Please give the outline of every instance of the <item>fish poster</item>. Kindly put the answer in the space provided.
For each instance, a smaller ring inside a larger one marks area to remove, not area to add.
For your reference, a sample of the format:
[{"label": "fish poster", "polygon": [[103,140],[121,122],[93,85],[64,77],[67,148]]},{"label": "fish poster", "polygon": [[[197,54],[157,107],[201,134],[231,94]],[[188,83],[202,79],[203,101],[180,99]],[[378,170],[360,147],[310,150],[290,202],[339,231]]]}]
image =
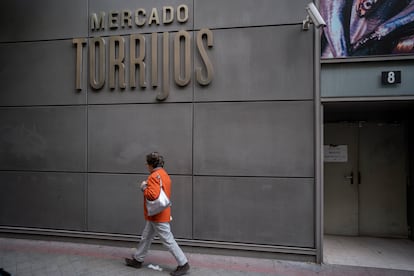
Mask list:
[{"label": "fish poster", "polygon": [[322,29],[321,36],[321,58],[324,59],[375,56],[414,55],[414,0],[320,0],[319,10],[327,25]]}]

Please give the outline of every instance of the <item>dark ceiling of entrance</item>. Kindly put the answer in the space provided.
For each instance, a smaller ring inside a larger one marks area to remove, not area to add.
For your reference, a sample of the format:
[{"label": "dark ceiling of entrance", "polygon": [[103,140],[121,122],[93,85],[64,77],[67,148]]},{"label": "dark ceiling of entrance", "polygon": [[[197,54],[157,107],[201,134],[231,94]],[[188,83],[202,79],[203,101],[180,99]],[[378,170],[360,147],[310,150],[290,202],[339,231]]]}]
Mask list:
[{"label": "dark ceiling of entrance", "polygon": [[414,117],[414,100],[409,101],[374,101],[352,102],[327,102],[323,103],[324,111],[324,122],[353,121],[400,121],[409,119]]}]

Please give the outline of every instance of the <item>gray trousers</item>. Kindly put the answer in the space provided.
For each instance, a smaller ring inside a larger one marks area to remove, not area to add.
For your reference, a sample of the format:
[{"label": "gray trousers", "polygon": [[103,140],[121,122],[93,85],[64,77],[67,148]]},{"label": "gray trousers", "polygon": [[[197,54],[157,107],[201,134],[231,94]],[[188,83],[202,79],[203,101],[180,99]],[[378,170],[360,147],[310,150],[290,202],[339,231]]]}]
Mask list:
[{"label": "gray trousers", "polygon": [[157,234],[163,244],[174,257],[180,267],[188,262],[186,257],[181,249],[176,242],[170,228],[170,224],[168,222],[164,223],[159,223],[148,221],[146,221],[146,224],[142,234],[141,240],[137,247],[137,251],[134,255],[134,257],[137,261],[142,262],[147,254],[152,242],[154,238]]}]

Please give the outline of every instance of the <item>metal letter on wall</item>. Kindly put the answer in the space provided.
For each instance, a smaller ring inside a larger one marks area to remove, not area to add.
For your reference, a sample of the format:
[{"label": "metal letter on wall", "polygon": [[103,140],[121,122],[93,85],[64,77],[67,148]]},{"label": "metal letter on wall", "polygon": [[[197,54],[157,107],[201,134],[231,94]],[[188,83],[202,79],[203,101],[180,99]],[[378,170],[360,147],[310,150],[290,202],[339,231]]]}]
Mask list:
[{"label": "metal letter on wall", "polygon": [[77,49],[76,60],[76,84],[75,86],[77,90],[82,90],[82,74],[83,54],[83,45],[85,45],[87,41],[87,39],[85,38],[76,38],[78,39],[73,39],[73,44],[76,45]]},{"label": "metal letter on wall", "polygon": [[118,22],[119,13],[116,11],[114,11],[109,13],[109,20],[108,18],[109,24],[109,28],[112,29],[117,29],[119,27]]},{"label": "metal letter on wall", "polygon": [[[174,75],[176,84],[180,86],[186,86],[190,82],[191,74],[190,70],[191,66],[190,59],[190,36],[188,32],[181,30],[176,35],[174,41]],[[184,79],[181,78],[181,38],[183,38],[184,44]]]},{"label": "metal letter on wall", "polygon": [[[131,89],[136,87],[136,81],[135,79],[136,75],[136,71],[137,65],[139,68],[139,79],[140,87],[144,88],[146,87],[145,74],[145,70],[146,66],[144,61],[145,55],[145,39],[144,35],[140,34],[130,35],[130,74],[129,81]],[[139,55],[140,56],[136,57],[136,53],[137,41],[139,46]]]},{"label": "metal letter on wall", "polygon": [[174,18],[174,8],[170,6],[167,6],[163,7],[163,24],[169,24],[173,22]]},{"label": "metal letter on wall", "polygon": [[[144,19],[146,15],[146,11],[145,10],[141,8],[141,9],[136,10],[135,13],[135,24],[140,27],[144,25],[145,23],[145,19]],[[143,19],[140,19],[140,15],[142,15]]]},{"label": "metal letter on wall", "polygon": [[148,25],[150,25],[151,26],[154,21],[156,25],[159,25],[159,21],[160,23],[158,12],[156,8],[153,8],[150,16],[148,20]]},{"label": "metal letter on wall", "polygon": [[[90,84],[94,89],[98,89],[102,88],[105,82],[105,41],[102,37],[98,37],[90,39],[89,52],[89,66],[90,70],[89,72]],[[98,80],[96,77],[96,70],[97,64],[99,64],[98,69],[99,73],[98,74]],[[98,59],[96,57],[96,48],[99,52]]]},{"label": "metal letter on wall", "polygon": [[152,33],[151,46],[151,72],[152,70],[151,77],[151,83],[152,87],[157,87],[158,85],[158,34],[156,33]]},{"label": "metal letter on wall", "polygon": [[181,23],[185,23],[188,20],[189,16],[188,6],[183,4],[177,7],[177,21]]},{"label": "metal letter on wall", "polygon": [[127,10],[123,10],[121,16],[121,25],[123,29],[126,25],[127,26],[130,28],[132,27],[132,20],[131,11]]},{"label": "metal letter on wall", "polygon": [[[126,87],[125,76],[125,66],[124,62],[125,54],[124,38],[120,36],[113,36],[109,38],[109,53],[110,57],[109,68],[109,86],[111,90],[115,88],[116,71],[116,67],[118,70],[118,77],[119,87],[123,89]],[[116,56],[116,47],[118,44],[118,56]]]},{"label": "metal letter on wall", "polygon": [[90,21],[92,31],[93,30],[103,30],[105,29],[104,25],[105,19],[105,12],[101,12],[100,11],[99,16],[95,13],[92,13],[91,16]]},{"label": "metal letter on wall", "polygon": [[205,79],[202,76],[202,68],[197,66],[196,71],[196,76],[197,82],[201,85],[205,85],[203,86],[210,84],[213,78],[214,73],[212,64],[207,54],[203,44],[203,36],[207,36],[207,45],[210,49],[213,45],[213,34],[211,30],[207,29],[201,29],[197,34],[197,47],[202,59],[207,71],[207,75]]},{"label": "metal letter on wall", "polygon": [[169,93],[169,33],[164,31],[163,36],[163,79],[162,94],[159,93],[157,96],[157,100],[162,101],[166,99],[168,97]]}]

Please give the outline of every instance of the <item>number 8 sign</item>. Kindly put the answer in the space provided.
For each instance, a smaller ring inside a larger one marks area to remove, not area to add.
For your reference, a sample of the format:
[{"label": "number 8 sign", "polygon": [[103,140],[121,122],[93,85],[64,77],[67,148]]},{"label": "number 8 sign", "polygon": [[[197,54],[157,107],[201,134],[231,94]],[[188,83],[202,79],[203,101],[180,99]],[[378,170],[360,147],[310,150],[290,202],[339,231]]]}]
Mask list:
[{"label": "number 8 sign", "polygon": [[381,78],[383,86],[384,85],[389,85],[401,83],[401,71],[384,71],[386,72],[382,72],[382,78]]}]

